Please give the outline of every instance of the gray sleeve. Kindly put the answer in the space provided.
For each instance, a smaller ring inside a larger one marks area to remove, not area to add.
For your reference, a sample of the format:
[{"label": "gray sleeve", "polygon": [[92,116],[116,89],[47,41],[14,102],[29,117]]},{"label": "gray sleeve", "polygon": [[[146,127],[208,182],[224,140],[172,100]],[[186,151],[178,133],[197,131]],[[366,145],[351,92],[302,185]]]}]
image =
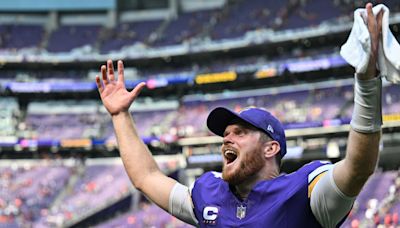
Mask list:
[{"label": "gray sleeve", "polygon": [[348,197],[339,189],[334,181],[333,174],[334,166],[328,170],[326,175],[322,176],[320,180],[316,184],[314,188],[311,193],[311,197],[310,202],[311,208],[314,215],[320,224],[324,227],[336,227],[339,222],[348,214],[351,209],[353,204],[356,197]]},{"label": "gray sleeve", "polygon": [[187,223],[192,225],[197,226],[198,222],[194,214],[193,209],[193,204],[191,198],[190,191],[188,187],[179,183],[176,183],[172,190],[170,194],[169,201],[169,207],[168,209],[169,213],[181,220]]}]

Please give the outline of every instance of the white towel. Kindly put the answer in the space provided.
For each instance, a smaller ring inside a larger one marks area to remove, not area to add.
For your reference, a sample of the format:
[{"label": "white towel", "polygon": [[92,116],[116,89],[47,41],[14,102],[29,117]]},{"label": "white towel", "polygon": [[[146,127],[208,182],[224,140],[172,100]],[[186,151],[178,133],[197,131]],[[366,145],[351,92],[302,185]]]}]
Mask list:
[{"label": "white towel", "polygon": [[[340,54],[348,63],[354,67],[357,73],[365,73],[367,69],[369,58],[371,51],[371,42],[369,32],[366,24],[363,18],[367,18],[367,14],[366,9],[357,9],[354,13],[354,23],[347,41],[341,48]],[[389,10],[383,3],[373,7],[373,12],[375,16],[383,9],[382,28],[382,38],[379,44],[378,59],[378,68],[382,76],[392,83],[400,83],[400,46],[396,39],[390,30],[389,25]]]}]

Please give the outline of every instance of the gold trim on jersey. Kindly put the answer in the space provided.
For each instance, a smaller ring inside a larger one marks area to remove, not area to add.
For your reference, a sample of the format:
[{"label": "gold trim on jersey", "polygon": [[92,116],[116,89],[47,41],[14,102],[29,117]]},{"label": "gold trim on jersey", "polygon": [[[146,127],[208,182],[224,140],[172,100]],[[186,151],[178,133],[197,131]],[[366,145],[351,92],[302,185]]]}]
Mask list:
[{"label": "gold trim on jersey", "polygon": [[327,174],[327,170],[317,175],[311,182],[310,184],[309,182],[308,189],[308,198],[312,197],[311,196],[311,192],[312,194],[313,189],[318,181],[325,175]]}]

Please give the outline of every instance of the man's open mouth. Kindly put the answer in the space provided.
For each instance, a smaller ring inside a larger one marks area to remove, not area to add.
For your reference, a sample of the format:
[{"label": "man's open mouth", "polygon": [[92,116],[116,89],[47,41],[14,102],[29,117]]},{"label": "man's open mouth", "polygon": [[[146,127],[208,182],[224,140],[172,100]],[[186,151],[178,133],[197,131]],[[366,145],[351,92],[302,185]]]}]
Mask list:
[{"label": "man's open mouth", "polygon": [[224,151],[224,156],[227,161],[227,164],[229,164],[235,161],[237,157],[237,153],[235,151],[228,149]]}]

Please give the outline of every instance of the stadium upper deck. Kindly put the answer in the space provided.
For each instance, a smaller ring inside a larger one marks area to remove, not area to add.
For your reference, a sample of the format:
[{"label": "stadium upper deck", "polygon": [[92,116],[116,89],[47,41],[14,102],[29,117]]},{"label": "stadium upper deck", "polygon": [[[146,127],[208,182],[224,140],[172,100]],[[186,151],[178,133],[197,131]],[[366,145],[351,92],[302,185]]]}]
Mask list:
[{"label": "stadium upper deck", "polygon": [[[72,59],[92,59],[101,58],[100,53],[131,58],[180,54],[201,51],[205,52],[219,49],[241,47],[259,43],[272,42],[308,36],[321,35],[342,31],[348,31],[352,16],[352,10],[363,5],[365,1],[318,0],[302,0],[264,1],[260,0],[240,1],[228,1],[220,0],[206,8],[199,6],[189,9],[183,1],[177,1],[168,5],[167,8],[147,11],[124,11],[118,8],[110,8],[96,11],[95,4],[93,10],[87,9],[86,13],[71,9],[50,10],[46,8],[38,12],[18,12],[19,7],[15,6],[17,12],[11,13],[3,8],[4,14],[0,19],[0,49],[4,53],[3,58],[10,61],[31,61],[46,60],[51,62],[55,58],[61,61]],[[380,2],[386,4],[392,11],[394,23],[399,20],[395,13],[400,11],[395,0],[385,0]],[[14,54],[14,58],[5,56]],[[145,14],[149,16],[133,16]]]}]

